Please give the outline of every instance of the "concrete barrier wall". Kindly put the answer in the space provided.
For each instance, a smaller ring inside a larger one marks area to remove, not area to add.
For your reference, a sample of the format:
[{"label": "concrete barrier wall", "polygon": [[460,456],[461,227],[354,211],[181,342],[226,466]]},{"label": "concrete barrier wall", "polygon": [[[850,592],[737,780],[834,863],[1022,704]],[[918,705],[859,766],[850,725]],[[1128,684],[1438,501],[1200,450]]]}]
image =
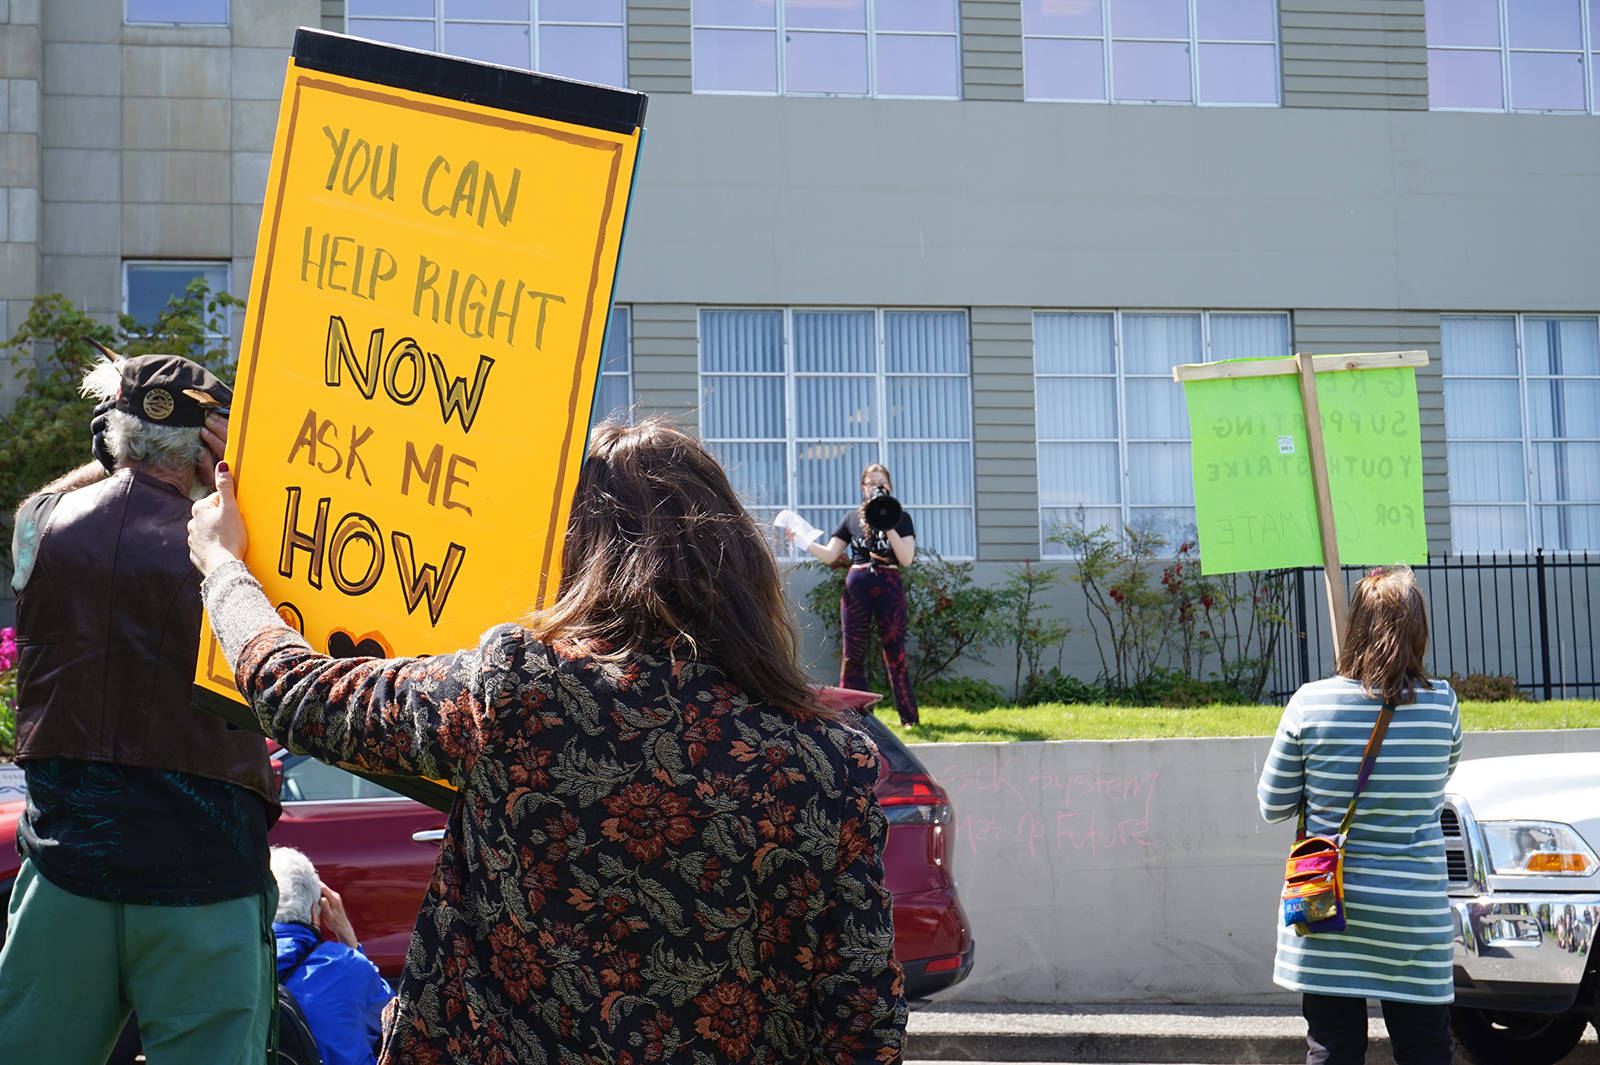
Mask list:
[{"label": "concrete barrier wall", "polygon": [[[918,745],[914,751],[954,800],[954,870],[975,937],[977,962],[970,977],[940,999],[990,1003],[1257,1002],[1291,998],[1271,983],[1277,897],[1293,824],[1266,825],[1257,812],[1255,787],[1270,740],[1260,738]],[[1463,757],[1600,749],[1600,729],[1553,732],[1469,733]]]}]

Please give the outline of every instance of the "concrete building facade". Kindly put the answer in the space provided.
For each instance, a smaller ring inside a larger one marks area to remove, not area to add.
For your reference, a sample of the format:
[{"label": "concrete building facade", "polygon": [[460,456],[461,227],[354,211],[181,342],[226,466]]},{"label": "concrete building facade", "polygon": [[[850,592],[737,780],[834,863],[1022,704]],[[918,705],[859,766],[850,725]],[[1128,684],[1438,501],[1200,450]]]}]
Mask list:
[{"label": "concrete building facade", "polygon": [[[491,4],[550,69],[592,51],[652,98],[617,295],[628,325],[618,395],[689,421],[719,449],[760,516],[790,505],[828,528],[852,501],[862,459],[889,461],[931,549],[977,562],[980,579],[998,579],[1012,563],[1060,554],[1049,533],[1076,512],[1113,525],[1150,519],[1177,532],[1192,513],[1182,402],[1155,386],[1171,364],[1235,355],[1420,348],[1426,537],[1431,554],[1600,550],[1600,312],[1594,203],[1600,168],[1594,49],[1600,48],[1600,0],[1572,0],[1569,22],[1533,20],[1519,0],[1502,0],[1494,35],[1425,0],[1176,0],[1139,22],[1119,0],[1062,6],[1039,0],[859,0],[618,0],[611,16],[539,0],[516,20]],[[284,64],[297,24],[475,49],[508,27],[465,23],[425,0],[0,0],[0,329],[9,334],[34,294],[59,290],[98,314],[122,310],[147,265],[225,269],[228,288],[247,293]],[[1093,673],[1085,643],[1070,656]]]}]

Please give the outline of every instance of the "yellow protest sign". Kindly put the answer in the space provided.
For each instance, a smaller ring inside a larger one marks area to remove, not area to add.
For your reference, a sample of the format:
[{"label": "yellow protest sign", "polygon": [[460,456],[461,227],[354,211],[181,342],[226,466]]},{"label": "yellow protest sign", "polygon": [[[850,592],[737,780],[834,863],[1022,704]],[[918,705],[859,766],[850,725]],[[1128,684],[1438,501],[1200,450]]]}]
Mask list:
[{"label": "yellow protest sign", "polygon": [[[283,616],[321,652],[388,656],[440,652],[473,645],[485,627],[523,616],[554,593],[573,486],[583,457],[644,111],[644,96],[302,29],[289,64],[258,244],[227,449],[250,539],[246,560]],[[197,665],[197,686],[238,702],[232,675],[208,630]]]}]

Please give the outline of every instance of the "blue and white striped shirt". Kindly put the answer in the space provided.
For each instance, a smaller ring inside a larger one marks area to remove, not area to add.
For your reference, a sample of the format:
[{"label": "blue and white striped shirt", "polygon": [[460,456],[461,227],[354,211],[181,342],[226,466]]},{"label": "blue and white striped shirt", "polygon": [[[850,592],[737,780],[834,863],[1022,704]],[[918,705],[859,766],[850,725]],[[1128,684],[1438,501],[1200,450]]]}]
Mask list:
[{"label": "blue and white striped shirt", "polygon": [[[1435,681],[1410,703],[1397,707],[1372,773],[1360,797],[1345,849],[1346,931],[1300,937],[1279,918],[1274,981],[1281,986],[1304,992],[1427,1003],[1452,1001],[1452,924],[1446,892],[1446,870],[1439,816],[1445,785],[1461,753],[1461,728],[1455,695],[1444,681]],[[1257,788],[1261,814],[1272,823],[1296,816],[1302,797],[1308,804],[1308,833],[1336,833],[1355,787],[1364,750],[1382,705],[1352,680],[1336,677],[1302,686],[1285,709]]]}]

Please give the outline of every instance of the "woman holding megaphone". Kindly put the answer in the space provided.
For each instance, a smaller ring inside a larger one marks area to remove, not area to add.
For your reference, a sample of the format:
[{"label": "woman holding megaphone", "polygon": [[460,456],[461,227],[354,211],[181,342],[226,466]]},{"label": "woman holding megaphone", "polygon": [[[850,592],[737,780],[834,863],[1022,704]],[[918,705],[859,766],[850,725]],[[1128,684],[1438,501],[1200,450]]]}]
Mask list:
[{"label": "woman holding megaphone", "polygon": [[908,619],[901,569],[912,562],[915,552],[914,522],[892,495],[892,481],[887,467],[874,463],[864,468],[860,482],[863,503],[842,520],[825,547],[814,540],[805,549],[821,561],[832,565],[848,546],[852,557],[841,602],[842,653],[840,686],[862,690],[866,687],[865,656],[869,626],[875,618],[894,703],[903,726],[915,725],[920,718],[906,663]]}]

